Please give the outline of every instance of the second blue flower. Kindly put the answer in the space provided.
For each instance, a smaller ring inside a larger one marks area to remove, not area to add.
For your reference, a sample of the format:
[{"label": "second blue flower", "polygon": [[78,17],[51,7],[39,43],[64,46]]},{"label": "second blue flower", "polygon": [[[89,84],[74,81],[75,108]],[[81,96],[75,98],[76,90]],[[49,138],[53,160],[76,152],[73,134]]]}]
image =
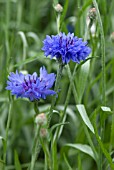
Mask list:
[{"label": "second blue flower", "polygon": [[54,35],[51,36],[47,35],[45,40],[43,42],[44,45],[42,49],[44,51],[45,55],[46,56],[50,55],[52,59],[54,57],[56,57],[59,61],[61,58],[62,63],[65,64],[69,63],[71,59],[73,62],[80,63],[81,60],[85,60],[87,57],[91,52],[91,48],[87,46],[87,42],[82,41],[82,38],[77,38],[79,37],[74,36],[74,34],[68,33],[66,36],[65,33],[61,33],[59,34],[54,36]]}]

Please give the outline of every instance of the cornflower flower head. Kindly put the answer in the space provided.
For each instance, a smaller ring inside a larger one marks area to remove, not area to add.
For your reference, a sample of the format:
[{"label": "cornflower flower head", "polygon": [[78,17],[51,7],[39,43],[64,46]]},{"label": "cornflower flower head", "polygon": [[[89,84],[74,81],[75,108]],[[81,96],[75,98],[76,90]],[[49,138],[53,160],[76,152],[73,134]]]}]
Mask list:
[{"label": "cornflower flower head", "polygon": [[40,100],[42,97],[42,99],[46,99],[46,96],[51,95],[57,94],[55,92],[55,91],[49,89],[53,86],[55,79],[55,75],[54,73],[48,74],[46,69],[44,68],[46,67],[41,67],[40,70],[40,76],[38,77],[36,72],[35,72],[31,75],[29,74],[25,75],[21,73],[17,73],[19,72],[17,70],[16,73],[11,72],[8,78],[7,85],[6,89],[11,91],[12,95],[16,95],[17,98],[21,97],[22,98],[27,98],[31,101]]},{"label": "cornflower flower head", "polygon": [[91,52],[91,48],[87,46],[87,40],[86,42],[82,41],[82,38],[77,38],[79,37],[74,36],[74,33],[68,33],[66,36],[65,33],[58,33],[60,34],[49,36],[48,34],[43,42],[44,45],[42,49],[44,52],[46,57],[50,55],[52,59],[54,57],[58,58],[57,59],[57,60],[61,60],[63,64],[66,64],[70,62],[71,59],[73,62],[80,63],[81,60],[85,60],[87,57]]}]

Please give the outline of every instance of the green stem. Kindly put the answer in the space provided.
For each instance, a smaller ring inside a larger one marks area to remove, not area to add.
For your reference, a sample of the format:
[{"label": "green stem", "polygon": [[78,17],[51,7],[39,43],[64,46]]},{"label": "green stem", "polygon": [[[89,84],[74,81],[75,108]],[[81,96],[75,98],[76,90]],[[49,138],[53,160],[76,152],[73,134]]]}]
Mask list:
[{"label": "green stem", "polygon": [[49,170],[47,169],[52,170],[52,166],[50,154],[48,145],[47,141],[44,140],[46,139],[42,140],[44,139],[40,139],[42,146],[45,156],[45,170]]},{"label": "green stem", "polygon": [[[99,136],[98,131],[96,125],[96,111],[95,109],[94,117],[93,121],[94,119],[93,124],[95,132],[95,135],[99,145],[101,149],[103,154],[104,154],[108,161],[112,170],[114,169],[114,165],[111,157],[107,150],[105,148],[102,141],[101,142],[101,138]],[[102,168],[99,164],[99,170],[102,170]],[[101,163],[102,165],[102,162],[99,161],[98,163],[100,164]],[[100,156],[101,156],[101,155],[100,154]]]},{"label": "green stem", "polygon": [[9,40],[9,28],[10,14],[10,0],[7,0],[6,7],[6,21],[5,34],[5,39],[6,45],[5,43],[6,47],[6,55],[7,53],[6,58],[6,70],[7,68],[6,72],[8,72],[9,68],[10,54]]},{"label": "green stem", "polygon": [[[87,128],[86,127],[84,123],[83,122],[85,132],[88,139],[90,145],[95,155],[95,157],[97,161],[96,162],[98,167],[98,156],[95,148],[93,144],[93,142],[91,138]],[[73,91],[75,102],[76,104],[78,102],[78,98],[77,94],[74,83],[74,79],[72,82],[71,76],[71,72],[69,66],[68,67],[68,73],[70,81],[70,83],[73,85],[70,87],[73,87],[73,89],[71,88]],[[75,75],[73,71],[73,76],[75,79]]]},{"label": "green stem", "polygon": [[60,17],[61,15],[62,14],[58,13],[57,20],[57,31],[59,35],[60,29]]},{"label": "green stem", "polygon": [[[59,68],[57,72],[57,78],[56,79],[54,91],[57,93],[58,93],[60,82],[62,74],[62,72],[64,65],[63,64],[59,64]],[[49,127],[52,115],[54,107],[56,103],[57,97],[55,94],[52,98],[52,100],[51,104],[49,117],[48,122],[48,127]]]},{"label": "green stem", "polygon": [[[101,18],[100,13],[98,8],[98,4],[97,4],[96,0],[93,0],[93,3],[96,9],[96,12],[98,20],[98,24],[100,32],[101,49],[102,63],[102,103],[105,107],[106,103],[106,97],[105,93],[106,87],[105,72],[105,41],[103,27]],[[105,120],[104,116],[106,115],[103,115],[102,119],[103,119],[103,123],[102,120],[100,126],[101,130],[101,137],[102,141],[104,140],[105,124]],[[103,157],[101,148],[99,146],[99,156],[100,154],[99,163],[99,170],[103,169],[102,168],[102,164],[103,158],[101,157]]]},{"label": "green stem", "polygon": [[101,39],[101,49],[102,63],[102,102],[104,103],[102,103],[105,107],[106,103],[106,98],[105,91],[106,87],[105,74],[105,41],[103,27],[101,18],[100,13],[98,8],[98,4],[97,4],[96,0],[93,0],[93,3],[96,9],[97,19],[98,17],[99,28],[101,37],[100,41]]},{"label": "green stem", "polygon": [[39,152],[38,153],[39,149],[38,147],[39,143],[39,135],[40,127],[38,124],[35,131],[34,143],[33,141],[32,155],[31,159],[30,170],[34,170],[35,163],[37,156]]},{"label": "green stem", "polygon": [[34,104],[34,108],[36,115],[35,113],[36,117],[39,113],[38,105],[38,101],[35,101]]},{"label": "green stem", "polygon": [[96,161],[97,167],[99,167],[99,161],[97,160],[99,160],[97,152],[95,148],[92,140],[88,130],[84,122],[83,121],[83,125],[85,133],[87,137],[89,143],[93,151]]},{"label": "green stem", "polygon": [[[63,114],[60,120],[60,123],[64,123],[66,119],[66,110],[70,99],[73,83],[74,85],[74,81],[76,73],[77,64],[76,64],[72,75],[70,71],[69,73],[70,69],[69,65],[67,65],[67,70],[69,75],[70,72],[70,83],[67,95],[65,103],[64,108]],[[60,136],[61,134],[60,133],[62,132],[61,128],[65,127],[62,125],[63,126],[59,126],[57,129],[55,135],[56,133],[56,137],[54,137],[54,140],[57,140]]]},{"label": "green stem", "polygon": [[[53,165],[53,169],[56,170],[58,169],[57,158],[57,148],[56,144],[57,146],[57,141],[61,134],[62,130],[64,126],[62,125],[63,126],[59,126],[56,130],[55,134],[52,141],[52,147],[51,145],[52,151]],[[66,119],[67,115],[66,114],[66,110],[70,99],[72,87],[74,82],[76,71],[77,65],[76,63],[73,73],[73,75],[71,75],[71,79],[70,84],[67,95],[64,108],[63,114],[61,118],[60,119],[60,123],[64,123]],[[67,67],[69,68],[69,64]]]},{"label": "green stem", "polygon": [[8,134],[11,120],[12,112],[11,114],[12,104],[12,99],[9,100],[11,100],[9,104],[9,108],[8,117],[6,128],[6,131],[5,142],[3,156],[3,160],[5,164],[4,163],[4,167],[5,169],[6,160],[7,146],[8,138]]},{"label": "green stem", "polygon": [[52,147],[51,145],[52,149],[52,164],[53,170],[58,170],[58,166],[57,153],[57,141],[55,140],[53,141],[52,139]]}]

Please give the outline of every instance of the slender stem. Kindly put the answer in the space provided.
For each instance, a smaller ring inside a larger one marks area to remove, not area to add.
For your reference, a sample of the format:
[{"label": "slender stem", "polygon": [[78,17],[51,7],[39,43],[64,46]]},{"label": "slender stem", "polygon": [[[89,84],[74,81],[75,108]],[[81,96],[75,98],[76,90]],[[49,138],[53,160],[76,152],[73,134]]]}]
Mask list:
[{"label": "slender stem", "polygon": [[[66,101],[65,102],[63,114],[60,120],[60,123],[64,123],[66,119],[66,110],[70,99],[73,83],[74,85],[74,81],[76,73],[77,64],[76,64],[72,75],[70,71],[70,83],[69,88],[67,94]],[[54,140],[56,140],[60,137],[61,133],[60,135],[61,129],[62,128],[65,126],[61,125],[63,126],[59,126],[57,129],[56,134],[55,132],[56,136],[56,139],[54,136]],[[70,69],[69,71],[70,68],[68,64],[67,67],[68,75],[69,73]]]},{"label": "slender stem", "polygon": [[47,159],[48,161],[47,157],[48,159],[46,152],[45,154],[45,166],[44,170],[48,170],[48,162]]},{"label": "slender stem", "polygon": [[38,149],[39,141],[39,136],[38,138],[39,135],[40,127],[38,124],[35,131],[35,135],[33,144],[32,155],[31,159],[30,170],[34,170],[35,162],[38,154],[39,148]]},{"label": "slender stem", "polygon": [[41,137],[40,141],[42,145],[43,151],[44,149],[45,159],[45,170],[49,170],[47,169],[52,170],[52,166],[50,154],[48,144],[46,139],[42,139]]},{"label": "slender stem", "polygon": [[[102,103],[105,107],[106,103],[106,97],[105,93],[106,87],[105,72],[105,43],[104,34],[102,22],[99,10],[98,5],[96,1],[97,0],[93,0],[93,3],[96,9],[97,19],[98,17],[98,23],[100,24],[98,24],[100,32],[101,49],[102,63]],[[101,137],[102,141],[104,140],[105,124],[105,120],[104,116],[105,116],[103,113],[102,120],[100,125],[101,131]],[[99,160],[99,170],[103,169],[102,168],[102,163],[103,159],[102,156],[103,158],[102,152],[100,146],[99,149],[99,157],[100,155]]]},{"label": "slender stem", "polygon": [[96,161],[97,166],[99,167],[99,165],[98,162],[99,164],[98,159],[98,155],[93,143],[93,142],[90,135],[86,126],[84,122],[83,124],[84,130],[87,137],[89,143],[94,153],[94,154]]},{"label": "slender stem", "polygon": [[5,169],[6,160],[7,146],[8,138],[8,134],[11,120],[12,112],[11,113],[12,105],[12,99],[10,99],[9,108],[8,118],[6,128],[6,133],[5,140],[4,151],[3,156],[3,160],[5,164],[4,163],[4,167]]},{"label": "slender stem", "polygon": [[[57,72],[57,78],[56,79],[54,91],[57,93],[58,93],[60,82],[62,74],[63,66],[63,64],[59,64],[59,68]],[[52,98],[52,100],[51,104],[49,117],[48,122],[48,127],[49,127],[52,115],[54,107],[56,103],[57,97],[55,94]]]},{"label": "slender stem", "polygon": [[57,30],[58,34],[60,31],[60,18],[61,14],[59,13],[58,12],[57,21]]},{"label": "slender stem", "polygon": [[57,155],[57,141],[55,140],[53,141],[52,142],[52,147],[51,145],[52,149],[52,164],[53,170],[58,170],[58,166]]},{"label": "slender stem", "polygon": [[101,38],[101,49],[102,63],[102,101],[103,103],[101,104],[106,105],[106,98],[105,91],[106,87],[105,74],[105,41],[103,27],[101,18],[100,13],[98,8],[98,4],[97,4],[96,0],[93,0],[93,3],[96,9],[97,18],[98,18],[99,27]]},{"label": "slender stem", "polygon": [[[91,147],[95,156],[96,162],[96,163],[99,169],[99,163],[98,165],[99,162],[98,155],[92,140],[88,130],[84,122],[82,120],[82,122],[86,136]],[[72,91],[73,89],[73,91],[75,102],[75,103],[78,102],[76,99],[75,95],[76,91],[74,85]]]},{"label": "slender stem", "polygon": [[[9,43],[9,29],[8,31],[9,27],[10,15],[10,0],[7,0],[6,7],[6,25],[5,32],[6,50],[7,55],[6,56],[6,69],[8,70],[6,70],[8,73],[9,67],[10,52]],[[4,145],[3,160],[5,164],[4,165],[3,169],[5,169],[6,159],[7,146],[8,136],[9,129],[11,120],[12,113],[11,115],[12,101],[13,100],[9,98],[10,102],[9,103],[9,110],[7,123],[6,128],[5,145],[4,143]]]},{"label": "slender stem", "polygon": [[38,115],[39,113],[38,105],[38,101],[35,101],[34,104],[34,109],[36,114],[34,115]]},{"label": "slender stem", "polygon": [[[63,126],[59,126],[56,130],[55,134],[52,141],[52,147],[51,145],[52,150],[52,154],[53,164],[53,168],[54,170],[58,170],[57,157],[57,148],[56,144],[57,146],[57,141],[61,134],[62,130],[64,126],[62,125]],[[64,123],[66,119],[67,116],[66,113],[67,106],[69,102],[72,88],[72,84],[73,85],[76,72],[77,65],[76,63],[73,73],[73,75],[71,75],[71,79],[70,84],[67,95],[64,108],[63,114],[61,118],[60,117],[60,122],[63,122]],[[69,65],[66,67],[69,68]]]},{"label": "slender stem", "polygon": [[9,40],[9,29],[10,15],[10,0],[7,0],[6,7],[6,23],[5,27],[6,25],[5,30],[5,38],[6,52],[7,56],[6,54],[6,72],[8,72],[9,68],[10,54]]}]

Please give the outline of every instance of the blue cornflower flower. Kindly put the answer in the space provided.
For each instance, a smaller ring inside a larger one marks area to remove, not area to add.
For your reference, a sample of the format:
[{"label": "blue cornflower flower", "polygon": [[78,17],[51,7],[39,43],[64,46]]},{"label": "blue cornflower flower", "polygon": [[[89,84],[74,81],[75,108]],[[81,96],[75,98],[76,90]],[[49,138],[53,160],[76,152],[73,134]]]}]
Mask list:
[{"label": "blue cornflower flower", "polygon": [[16,95],[17,99],[18,97],[25,98],[29,98],[30,100],[31,101],[38,100],[42,98],[43,99],[45,99],[47,95],[52,95],[56,94],[56,92],[49,89],[53,86],[55,79],[55,75],[54,73],[48,74],[46,69],[44,68],[46,67],[41,67],[40,70],[40,77],[38,77],[36,72],[31,75],[30,74],[24,75],[22,73],[18,73],[18,71],[16,71],[16,73],[11,72],[8,78],[7,85],[6,89],[11,91],[12,93],[12,95]]},{"label": "blue cornflower flower", "polygon": [[51,58],[55,57],[59,60],[62,60],[62,63],[65,64],[69,63],[70,60],[74,61],[72,62],[80,63],[81,60],[85,60],[87,57],[91,52],[91,48],[87,46],[87,42],[83,42],[82,39],[83,38],[79,38],[75,36],[74,37],[74,33],[68,33],[66,36],[65,33],[59,33],[59,34],[54,36],[54,35],[51,36],[47,35],[45,40],[43,42],[44,45],[42,49],[44,51],[46,58],[49,54],[51,57]]}]

